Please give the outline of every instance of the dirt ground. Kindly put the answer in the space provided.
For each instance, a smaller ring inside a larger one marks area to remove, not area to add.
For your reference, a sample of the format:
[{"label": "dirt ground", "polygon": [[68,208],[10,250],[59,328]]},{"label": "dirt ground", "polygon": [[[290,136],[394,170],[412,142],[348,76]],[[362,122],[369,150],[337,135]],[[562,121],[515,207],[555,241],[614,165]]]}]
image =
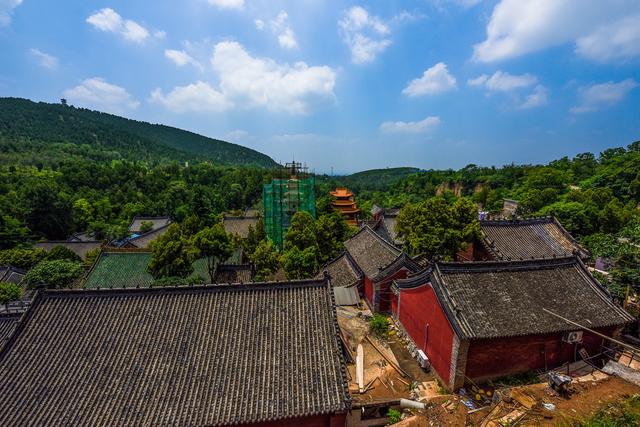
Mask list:
[{"label": "dirt ground", "polygon": [[592,415],[599,409],[609,403],[636,394],[640,394],[640,387],[615,376],[612,376],[606,379],[596,382],[577,383],[572,385],[573,393],[567,398],[551,395],[548,391],[546,384],[535,384],[526,388],[535,398],[556,405],[556,411],[552,412],[546,411],[547,415],[554,418],[546,418],[542,416],[531,416],[523,425],[534,425],[551,426],[569,422],[569,421],[588,417]]},{"label": "dirt ground", "polygon": [[[434,379],[431,374],[421,369],[417,362],[411,355],[403,344],[397,339],[393,330],[386,341],[369,334],[369,327],[363,311],[352,307],[341,307],[338,311],[338,323],[355,359],[358,344],[363,345],[364,357],[364,382],[365,386],[371,382],[371,387],[364,393],[359,393],[356,376],[356,367],[354,363],[347,366],[351,380],[349,387],[354,402],[372,402],[386,400],[396,400],[402,398],[411,399],[411,386],[413,382],[419,383]],[[392,366],[387,359],[397,365],[410,376],[404,375]],[[373,341],[376,345],[371,344],[369,340]],[[386,358],[381,355],[382,350]]]},{"label": "dirt ground", "polygon": [[[640,387],[615,376],[611,376],[595,382],[591,381],[577,382],[572,385],[572,393],[567,397],[561,397],[548,389],[547,385],[543,383],[515,388],[533,398],[538,404],[517,422],[518,426],[546,426],[569,425],[573,421],[584,419],[590,417],[601,408],[610,403],[640,393]],[[483,421],[489,412],[489,408],[468,415],[466,407],[460,403],[454,404],[455,398],[444,396],[431,400],[428,409],[407,418],[399,425],[400,427],[447,426],[481,425]],[[554,411],[548,411],[542,408],[540,403],[550,403],[556,406]]]}]

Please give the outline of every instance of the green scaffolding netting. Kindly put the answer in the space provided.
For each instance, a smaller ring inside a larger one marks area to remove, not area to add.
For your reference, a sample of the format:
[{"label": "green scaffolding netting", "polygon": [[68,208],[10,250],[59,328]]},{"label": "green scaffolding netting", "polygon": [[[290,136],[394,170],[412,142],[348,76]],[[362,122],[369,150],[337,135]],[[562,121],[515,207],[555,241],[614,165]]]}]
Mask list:
[{"label": "green scaffolding netting", "polygon": [[315,180],[313,176],[304,178],[275,179],[269,184],[265,184],[263,188],[264,222],[266,236],[281,250],[284,242],[284,237],[291,223],[291,219],[296,212],[303,211],[310,213],[315,218],[316,214],[315,207],[315,195],[314,190]]}]

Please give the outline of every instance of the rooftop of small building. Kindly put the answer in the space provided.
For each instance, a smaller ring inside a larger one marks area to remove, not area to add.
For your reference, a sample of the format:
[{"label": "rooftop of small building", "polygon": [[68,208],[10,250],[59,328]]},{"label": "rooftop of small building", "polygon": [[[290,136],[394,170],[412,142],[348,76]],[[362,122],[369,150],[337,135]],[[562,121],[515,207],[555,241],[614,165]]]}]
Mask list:
[{"label": "rooftop of small building", "polygon": [[543,310],[547,309],[582,325],[592,328],[600,328],[623,325],[633,320],[631,316],[613,302],[610,295],[593,277],[579,258],[573,256],[568,257],[519,261],[500,261],[449,263],[439,262],[415,275],[394,283],[399,290],[414,288],[430,282],[453,327],[461,337],[475,339],[551,333],[574,330],[577,328]]},{"label": "rooftop of small building", "polygon": [[402,251],[381,237],[373,230],[369,226],[365,224],[358,232],[344,243],[345,247],[353,259],[366,276],[370,278],[377,276],[379,272],[394,262],[400,255]]},{"label": "rooftop of small building", "polygon": [[578,243],[576,239],[568,233],[555,217],[544,217],[538,218],[503,220],[481,220],[480,224],[483,235],[483,243],[487,249],[497,260],[511,260],[565,256],[576,254],[582,258],[589,258],[589,252]]},{"label": "rooftop of small building", "polygon": [[140,232],[143,222],[151,223],[152,227],[152,230],[163,227],[173,222],[169,216],[135,216],[129,226],[129,232]]},{"label": "rooftop of small building", "polygon": [[15,425],[26,420],[35,425],[224,425],[276,421],[291,418],[347,412],[349,405],[345,368],[340,347],[333,294],[327,281],[323,279],[238,285],[216,285],[166,288],[75,290],[44,290],[38,292],[29,311],[23,316],[0,354],[0,395],[12,397],[0,400],[0,425]]},{"label": "rooftop of small building", "polygon": [[315,277],[319,279],[323,277],[326,272],[329,276],[330,283],[334,287],[348,287],[358,284],[362,279],[363,273],[351,256],[346,250],[335,258],[320,268],[320,273]]},{"label": "rooftop of small building", "polygon": [[247,238],[248,236],[250,227],[256,228],[256,226],[259,220],[259,216],[230,216],[224,215],[222,223],[226,233],[231,234],[235,234],[242,238]]},{"label": "rooftop of small building", "polygon": [[[152,275],[147,270],[151,257],[151,251],[106,251],[101,253],[87,274],[84,281],[84,288],[110,288],[114,287],[125,288],[148,287],[153,285],[154,280]],[[234,283],[251,281],[252,270],[250,265],[241,263],[237,259],[239,251],[234,251],[231,257],[219,266],[214,279],[214,283]],[[202,258],[195,261],[193,265],[194,270],[191,277],[200,277],[206,282],[210,282],[206,259]]]}]

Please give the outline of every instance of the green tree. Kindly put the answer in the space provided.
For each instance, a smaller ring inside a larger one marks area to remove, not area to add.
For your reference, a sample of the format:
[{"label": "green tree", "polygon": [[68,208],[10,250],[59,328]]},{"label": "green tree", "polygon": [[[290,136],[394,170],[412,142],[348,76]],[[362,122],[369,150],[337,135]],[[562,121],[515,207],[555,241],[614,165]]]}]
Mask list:
[{"label": "green tree", "polygon": [[255,281],[262,281],[266,280],[279,268],[280,262],[280,257],[276,248],[271,241],[262,240],[264,241],[259,242],[254,252],[249,256],[255,268]]},{"label": "green tree", "polygon": [[288,279],[301,279],[313,277],[319,266],[318,261],[318,249],[316,245],[314,245],[302,250],[295,246],[293,246],[282,253],[282,265]]},{"label": "green tree", "polygon": [[346,222],[343,215],[336,211],[332,211],[319,217],[315,225],[316,240],[319,251],[319,263],[323,264],[335,257],[344,248],[343,244],[350,236],[353,230]]},{"label": "green tree", "polygon": [[454,259],[457,252],[465,247],[465,245],[480,236],[480,229],[476,206],[469,199],[459,199],[451,204],[442,197],[436,197],[414,204],[410,204],[401,209],[397,219],[397,229],[400,236],[404,238],[408,251],[412,254],[422,253],[429,257],[440,255],[449,260]]},{"label": "green tree", "polygon": [[47,253],[45,250],[37,248],[12,248],[14,249],[0,250],[0,265],[9,265],[26,270],[28,270],[47,257]]},{"label": "green tree", "polygon": [[193,246],[198,250],[200,257],[206,257],[207,261],[207,268],[211,282],[213,284],[218,264],[223,261],[229,258],[233,252],[234,248],[233,242],[231,238],[225,231],[221,223],[216,225],[202,229],[193,238]]},{"label": "green tree", "polygon": [[153,228],[153,222],[149,221],[142,221],[140,225],[140,233],[145,233],[152,230]]},{"label": "green tree", "polygon": [[44,260],[39,263],[29,271],[25,277],[26,282],[30,287],[34,287],[44,282],[48,288],[58,289],[62,288],[69,287],[73,284],[75,280],[79,278],[84,271],[82,263],[65,260]]},{"label": "green tree", "polygon": [[17,300],[21,298],[22,294],[22,288],[18,285],[13,283],[5,282],[0,282],[0,304],[6,304],[9,302]]},{"label": "green tree", "polygon": [[82,260],[78,255],[69,249],[61,245],[56,245],[48,252],[45,258],[47,260],[64,260],[76,262],[81,262]]},{"label": "green tree", "polygon": [[282,254],[282,264],[288,278],[293,279],[299,279],[312,277],[315,273],[319,265],[320,252],[317,240],[316,231],[316,222],[312,216],[307,212],[299,211],[292,218],[290,227],[285,235],[284,246],[284,250]]},{"label": "green tree", "polygon": [[291,220],[291,224],[285,236],[284,247],[285,250],[295,247],[301,250],[317,245],[316,240],[316,226],[314,218],[308,212],[300,211],[295,213]]},{"label": "green tree", "polygon": [[27,239],[29,231],[18,219],[7,215],[0,215],[0,249],[7,249],[13,247]]},{"label": "green tree", "polygon": [[196,260],[197,251],[193,248],[188,240],[183,234],[179,224],[171,224],[168,228],[167,232],[155,240],[151,245],[152,253],[151,260],[146,270],[156,279],[163,277],[178,277],[185,278],[193,272],[193,268],[192,263]]}]

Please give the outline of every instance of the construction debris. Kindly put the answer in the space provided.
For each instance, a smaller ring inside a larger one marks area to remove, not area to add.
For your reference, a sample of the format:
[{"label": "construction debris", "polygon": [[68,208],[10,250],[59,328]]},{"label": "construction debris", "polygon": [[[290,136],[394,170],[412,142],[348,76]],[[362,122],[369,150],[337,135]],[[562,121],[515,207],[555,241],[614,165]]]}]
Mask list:
[{"label": "construction debris", "polygon": [[363,348],[360,343],[357,348],[356,367],[356,373],[359,390],[360,394],[364,392],[364,352]]}]

